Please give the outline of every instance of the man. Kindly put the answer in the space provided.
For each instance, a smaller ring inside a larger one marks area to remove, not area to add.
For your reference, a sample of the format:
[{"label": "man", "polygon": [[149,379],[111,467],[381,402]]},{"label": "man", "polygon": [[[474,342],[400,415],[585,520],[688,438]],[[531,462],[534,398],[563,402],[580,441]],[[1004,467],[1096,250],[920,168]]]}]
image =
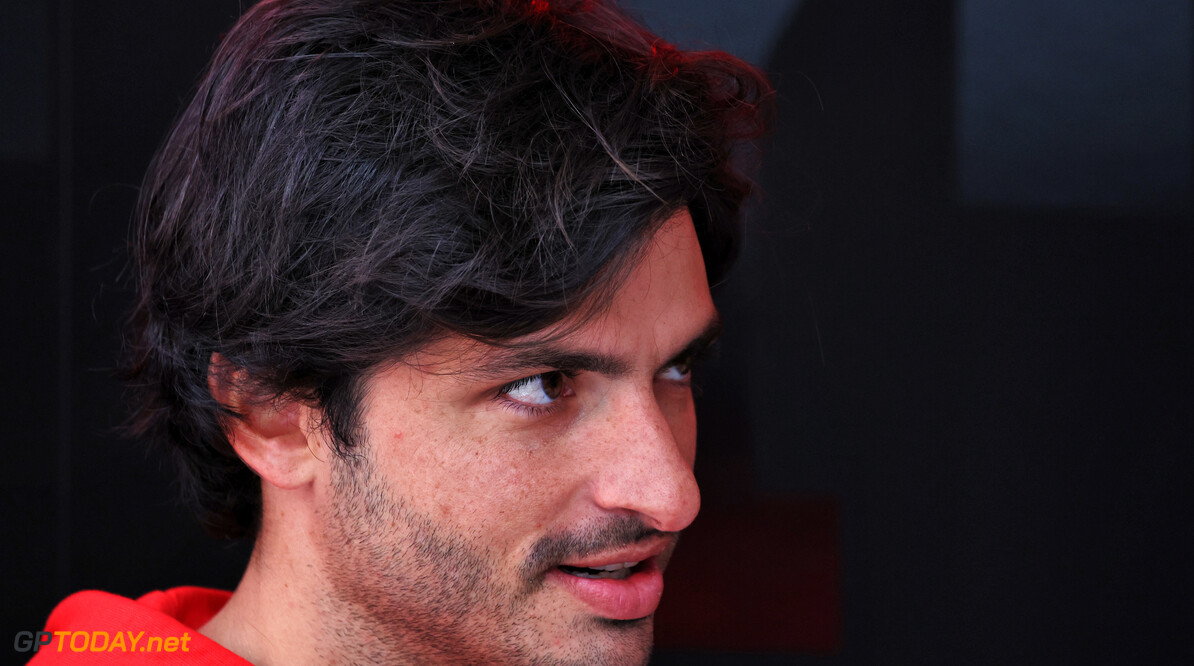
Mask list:
[{"label": "man", "polygon": [[[255,5],[231,30],[146,178],[134,241],[138,296],[131,324],[127,373],[139,398],[135,429],[177,453],[185,488],[216,536],[256,538],[252,559],[234,594],[181,587],[133,601],[97,592],[77,594],[57,608],[46,631],[67,632],[39,652],[40,660],[71,656],[77,632],[86,631],[92,653],[102,632],[106,654],[226,663],[643,663],[648,657],[664,569],[678,536],[698,513],[691,366],[720,330],[708,285],[727,269],[737,234],[735,216],[750,186],[730,161],[735,142],[759,131],[768,85],[754,70],[724,54],[683,54],[598,2],[279,0]],[[177,640],[173,651],[109,648],[114,635],[127,647],[138,631]]]}]

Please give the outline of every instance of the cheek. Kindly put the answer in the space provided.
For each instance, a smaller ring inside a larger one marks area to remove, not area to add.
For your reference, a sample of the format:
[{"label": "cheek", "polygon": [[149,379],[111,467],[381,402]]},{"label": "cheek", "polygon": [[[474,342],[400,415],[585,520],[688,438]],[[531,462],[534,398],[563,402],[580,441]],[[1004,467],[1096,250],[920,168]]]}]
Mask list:
[{"label": "cheek", "polygon": [[486,540],[501,540],[497,535],[506,534],[515,541],[520,535],[552,522],[568,495],[567,484],[560,471],[567,467],[556,454],[559,448],[527,433],[494,431],[484,434],[466,434],[466,430],[457,430],[457,436],[443,443],[442,449],[432,456],[420,456],[426,479],[424,484],[431,492],[442,515],[450,516],[454,523]]}]

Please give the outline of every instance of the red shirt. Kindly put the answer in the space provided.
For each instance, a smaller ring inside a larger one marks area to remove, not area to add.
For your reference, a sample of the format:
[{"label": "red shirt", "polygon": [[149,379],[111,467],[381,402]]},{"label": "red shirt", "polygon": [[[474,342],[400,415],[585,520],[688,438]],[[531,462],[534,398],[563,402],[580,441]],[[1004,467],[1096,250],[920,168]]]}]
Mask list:
[{"label": "red shirt", "polygon": [[163,591],[151,592],[136,600],[100,591],[86,591],[73,594],[58,605],[50,615],[45,631],[54,634],[35,654],[29,666],[45,666],[55,664],[77,664],[91,666],[114,664],[201,664],[217,666],[245,666],[250,663],[198,632],[223,606],[232,595],[228,592],[196,587],[181,587]]}]

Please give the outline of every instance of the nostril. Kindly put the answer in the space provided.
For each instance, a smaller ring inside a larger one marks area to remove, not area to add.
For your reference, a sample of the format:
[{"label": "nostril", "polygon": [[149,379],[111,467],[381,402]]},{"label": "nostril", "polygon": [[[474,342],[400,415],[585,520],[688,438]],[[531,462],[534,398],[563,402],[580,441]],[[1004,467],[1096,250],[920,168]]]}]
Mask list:
[{"label": "nostril", "polygon": [[605,404],[607,418],[601,421],[591,445],[585,449],[586,464],[590,465],[589,490],[596,505],[608,511],[633,513],[653,529],[668,532],[680,531],[690,524],[699,509],[699,492],[693,473],[693,460],[695,452],[695,420],[690,410],[671,409],[657,401],[652,386],[647,386],[609,394],[610,399]]}]

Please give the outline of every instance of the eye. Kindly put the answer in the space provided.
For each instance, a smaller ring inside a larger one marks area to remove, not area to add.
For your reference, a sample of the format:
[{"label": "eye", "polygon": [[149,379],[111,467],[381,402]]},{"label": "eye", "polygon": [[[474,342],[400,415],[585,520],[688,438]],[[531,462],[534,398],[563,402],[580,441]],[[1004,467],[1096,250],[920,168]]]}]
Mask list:
[{"label": "eye", "polygon": [[540,407],[550,405],[563,395],[565,389],[563,372],[553,371],[524,378],[503,386],[499,391],[499,395],[513,401],[524,405]]},{"label": "eye", "polygon": [[659,372],[658,377],[666,381],[681,383],[686,383],[691,380],[692,366],[692,359],[687,359],[668,366]]}]

